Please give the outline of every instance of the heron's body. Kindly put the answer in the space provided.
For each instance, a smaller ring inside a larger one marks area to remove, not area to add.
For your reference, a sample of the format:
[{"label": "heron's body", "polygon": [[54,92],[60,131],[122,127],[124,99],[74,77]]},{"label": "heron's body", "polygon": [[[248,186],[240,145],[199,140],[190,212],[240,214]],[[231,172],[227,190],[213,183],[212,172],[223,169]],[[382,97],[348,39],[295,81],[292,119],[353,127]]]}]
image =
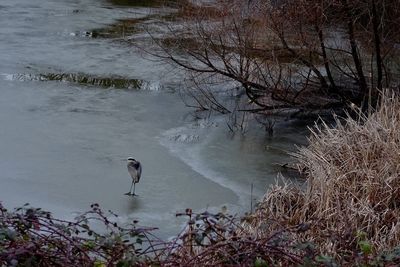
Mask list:
[{"label": "heron's body", "polygon": [[[125,194],[129,195],[135,195],[135,184],[139,182],[141,177],[142,169],[140,162],[132,158],[128,158],[127,163],[127,165],[128,171],[132,179],[132,182],[130,190],[128,193]],[[133,188],[133,194],[132,191],[132,186]]]}]

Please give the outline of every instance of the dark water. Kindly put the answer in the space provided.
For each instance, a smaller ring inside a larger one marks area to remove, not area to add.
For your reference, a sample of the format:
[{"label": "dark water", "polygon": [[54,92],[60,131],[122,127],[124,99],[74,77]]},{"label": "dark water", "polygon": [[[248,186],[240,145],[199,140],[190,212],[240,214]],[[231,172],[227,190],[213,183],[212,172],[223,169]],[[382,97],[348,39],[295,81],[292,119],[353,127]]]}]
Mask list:
[{"label": "dark water", "polygon": [[[208,120],[194,120],[171,85],[178,78],[170,76],[168,67],[143,58],[137,49],[112,38],[92,38],[89,33],[94,29],[107,27],[118,19],[143,18],[158,11],[141,5],[142,1],[54,0],[2,0],[0,4],[0,130],[0,199],[6,206],[15,207],[27,202],[51,211],[64,218],[72,218],[76,212],[85,210],[94,202],[121,215],[120,221],[138,219],[142,224],[160,227],[159,235],[165,237],[176,234],[182,223],[175,218],[175,213],[189,207],[195,209],[218,209],[225,205],[233,212],[241,212],[250,210],[250,185],[255,185],[254,197],[260,197],[269,183],[273,183],[276,175],[273,163],[287,161],[285,151],[293,149],[293,144],[301,139],[305,132],[289,124],[276,130],[276,137],[270,140],[259,127],[245,136],[228,134],[224,118],[214,117]],[[89,85],[66,79],[40,79],[41,75],[50,73],[84,74],[93,77],[121,77],[141,81],[143,85],[132,89],[109,88],[98,83]],[[138,199],[122,195],[129,190],[130,182],[124,159],[131,155],[143,163],[143,179],[137,187]]]}]

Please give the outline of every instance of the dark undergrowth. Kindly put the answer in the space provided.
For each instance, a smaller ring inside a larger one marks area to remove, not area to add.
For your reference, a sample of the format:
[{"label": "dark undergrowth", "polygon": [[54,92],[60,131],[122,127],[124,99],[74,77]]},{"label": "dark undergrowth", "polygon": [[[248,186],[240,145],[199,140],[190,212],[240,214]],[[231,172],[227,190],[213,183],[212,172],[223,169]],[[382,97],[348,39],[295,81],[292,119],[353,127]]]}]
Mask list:
[{"label": "dark undergrowth", "polygon": [[[267,235],[250,234],[245,228],[245,219],[239,219],[223,213],[194,213],[189,209],[176,216],[186,216],[188,220],[187,226],[181,234],[172,241],[164,242],[154,235],[154,228],[143,228],[138,226],[136,221],[127,226],[123,227],[113,221],[118,215],[103,212],[97,204],[93,204],[90,211],[83,213],[71,221],[56,219],[48,212],[26,206],[10,211],[0,205],[0,266],[93,266],[97,267],[108,266],[206,266],[210,265],[247,266],[396,266],[400,263],[400,247],[378,253],[373,252],[370,244],[364,241],[360,233],[353,233],[358,235],[357,241],[346,257],[346,261],[341,261],[319,253],[319,249],[313,242],[291,239],[292,233],[307,232],[311,225],[298,225],[279,229]],[[329,238],[345,242],[348,237],[331,235]],[[269,227],[267,221],[265,227]]]}]

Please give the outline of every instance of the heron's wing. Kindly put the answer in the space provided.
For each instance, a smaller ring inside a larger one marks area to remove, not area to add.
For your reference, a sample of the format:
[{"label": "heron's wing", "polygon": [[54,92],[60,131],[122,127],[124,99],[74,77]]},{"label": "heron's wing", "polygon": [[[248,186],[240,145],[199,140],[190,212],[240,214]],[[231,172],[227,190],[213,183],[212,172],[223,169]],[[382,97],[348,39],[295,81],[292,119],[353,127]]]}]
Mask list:
[{"label": "heron's wing", "polygon": [[140,180],[142,171],[142,167],[140,163],[139,162],[139,166],[137,170],[138,176],[138,182]]},{"label": "heron's wing", "polygon": [[127,165],[128,171],[132,178],[135,183],[139,182],[141,173],[141,167],[139,164],[139,168],[136,163],[131,163]]}]

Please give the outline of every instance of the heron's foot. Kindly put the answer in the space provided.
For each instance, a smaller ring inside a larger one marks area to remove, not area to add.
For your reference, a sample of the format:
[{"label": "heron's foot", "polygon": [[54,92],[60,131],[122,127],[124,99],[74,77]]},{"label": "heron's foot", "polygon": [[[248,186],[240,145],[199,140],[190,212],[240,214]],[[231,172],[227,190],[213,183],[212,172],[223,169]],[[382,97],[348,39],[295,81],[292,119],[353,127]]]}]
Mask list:
[{"label": "heron's foot", "polygon": [[136,196],[140,196],[134,193],[129,192],[124,194],[125,195],[132,196],[132,197]]}]

